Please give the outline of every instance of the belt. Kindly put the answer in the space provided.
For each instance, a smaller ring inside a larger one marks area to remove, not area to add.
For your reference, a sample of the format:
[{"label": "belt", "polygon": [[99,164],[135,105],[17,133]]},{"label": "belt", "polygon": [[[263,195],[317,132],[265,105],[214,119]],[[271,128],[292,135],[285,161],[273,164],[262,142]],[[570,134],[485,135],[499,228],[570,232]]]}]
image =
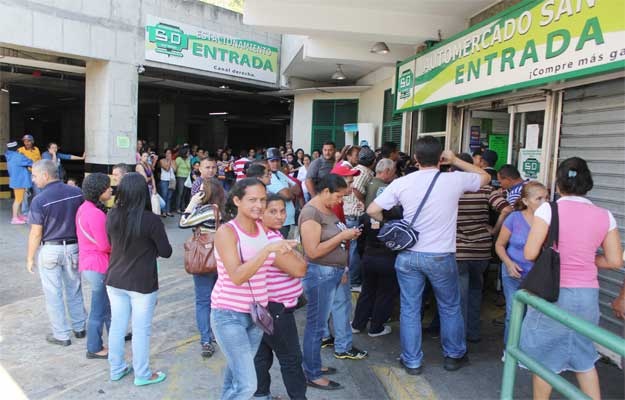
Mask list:
[{"label": "belt", "polygon": [[59,240],[54,240],[42,241],[41,244],[44,245],[64,245],[77,244],[77,239],[64,239]]}]

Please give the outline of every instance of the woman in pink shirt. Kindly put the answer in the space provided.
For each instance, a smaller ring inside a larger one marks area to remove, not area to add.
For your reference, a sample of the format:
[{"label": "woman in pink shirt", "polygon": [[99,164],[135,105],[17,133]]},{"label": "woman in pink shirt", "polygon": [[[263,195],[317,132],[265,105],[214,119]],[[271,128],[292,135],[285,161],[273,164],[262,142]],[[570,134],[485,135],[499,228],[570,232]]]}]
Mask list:
[{"label": "woman in pink shirt", "polygon": [[82,205],[78,208],[76,216],[76,227],[79,251],[79,267],[82,277],[89,281],[92,290],[91,305],[87,325],[87,350],[86,357],[90,359],[106,359],[109,351],[103,346],[102,335],[104,324],[109,330],[111,318],[110,306],[104,281],[109,262],[111,247],[106,232],[106,209],[104,205],[112,196],[112,191],[109,177],[102,173],[94,173],[89,175],[84,179],[82,188],[85,200]]},{"label": "woman in pink shirt", "polygon": [[[610,211],[594,205],[585,195],[594,187],[591,173],[586,162],[577,156],[561,162],[556,175],[556,186],[561,197],[558,201],[559,232],[557,249],[560,254],[560,293],[556,305],[571,314],[595,324],[599,323],[599,297],[598,268],[620,268],[623,264],[621,243],[615,220]],[[593,399],[600,399],[599,379],[594,365],[599,357],[590,339],[545,316],[534,308],[529,308],[522,325],[520,348],[531,357],[558,374],[566,370],[575,372],[581,390]],[[551,208],[547,202],[536,210],[523,255],[528,260],[536,260],[546,239],[551,219]],[[549,399],[552,387],[535,374],[533,380],[533,399]],[[597,248],[603,248],[603,254],[597,254]]]}]

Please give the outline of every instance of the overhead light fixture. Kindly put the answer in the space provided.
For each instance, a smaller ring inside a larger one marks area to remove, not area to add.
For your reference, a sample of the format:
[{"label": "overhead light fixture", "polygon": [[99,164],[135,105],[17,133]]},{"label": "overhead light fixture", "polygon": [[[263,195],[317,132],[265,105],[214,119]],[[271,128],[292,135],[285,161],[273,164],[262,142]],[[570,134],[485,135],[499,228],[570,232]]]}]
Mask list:
[{"label": "overhead light fixture", "polygon": [[370,52],[376,54],[387,54],[391,51],[385,42],[377,42],[370,48]]},{"label": "overhead light fixture", "polygon": [[222,85],[218,87],[221,89],[229,89],[229,86],[225,85]]},{"label": "overhead light fixture", "polygon": [[226,115],[229,113],[227,112],[210,112],[209,115],[212,116]]},{"label": "overhead light fixture", "polygon": [[17,105],[21,103],[18,101],[13,101],[9,102],[13,105]]},{"label": "overhead light fixture", "polygon": [[0,91],[7,93],[9,93],[9,91],[6,87],[2,87],[1,89],[0,87]]},{"label": "overhead light fixture", "polygon": [[343,80],[347,79],[347,77],[342,70],[342,66],[341,64],[337,64],[337,66],[336,70],[331,77],[332,80]]}]

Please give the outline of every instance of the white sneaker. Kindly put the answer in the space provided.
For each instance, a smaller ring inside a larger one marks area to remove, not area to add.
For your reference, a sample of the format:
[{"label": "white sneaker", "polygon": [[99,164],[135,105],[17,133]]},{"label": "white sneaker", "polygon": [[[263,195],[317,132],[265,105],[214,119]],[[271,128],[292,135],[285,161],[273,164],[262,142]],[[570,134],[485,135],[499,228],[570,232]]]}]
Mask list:
[{"label": "white sneaker", "polygon": [[353,334],[357,334],[361,333],[361,330],[353,328],[352,326],[351,329],[351,330]]},{"label": "white sneaker", "polygon": [[501,358],[501,362],[505,362],[506,354],[505,350],[504,350]]},{"label": "white sneaker", "polygon": [[391,327],[388,325],[384,325],[384,328],[381,332],[377,333],[368,333],[368,336],[373,337],[377,337],[387,335],[391,333],[392,331]]}]

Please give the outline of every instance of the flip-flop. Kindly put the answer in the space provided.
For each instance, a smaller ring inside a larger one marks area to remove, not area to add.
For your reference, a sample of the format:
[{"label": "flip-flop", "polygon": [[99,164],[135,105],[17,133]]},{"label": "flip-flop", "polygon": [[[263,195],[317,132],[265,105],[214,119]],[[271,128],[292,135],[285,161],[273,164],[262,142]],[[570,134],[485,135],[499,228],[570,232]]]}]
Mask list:
[{"label": "flip-flop", "polygon": [[133,371],[133,368],[131,366],[127,366],[119,376],[114,378],[111,378],[112,381],[118,381],[120,380],[129,374]]},{"label": "flip-flop", "polygon": [[142,386],[159,383],[165,380],[166,379],[166,375],[165,373],[160,371],[156,371],[155,373],[157,377],[153,379],[145,379],[135,378],[134,383],[137,386]]}]

